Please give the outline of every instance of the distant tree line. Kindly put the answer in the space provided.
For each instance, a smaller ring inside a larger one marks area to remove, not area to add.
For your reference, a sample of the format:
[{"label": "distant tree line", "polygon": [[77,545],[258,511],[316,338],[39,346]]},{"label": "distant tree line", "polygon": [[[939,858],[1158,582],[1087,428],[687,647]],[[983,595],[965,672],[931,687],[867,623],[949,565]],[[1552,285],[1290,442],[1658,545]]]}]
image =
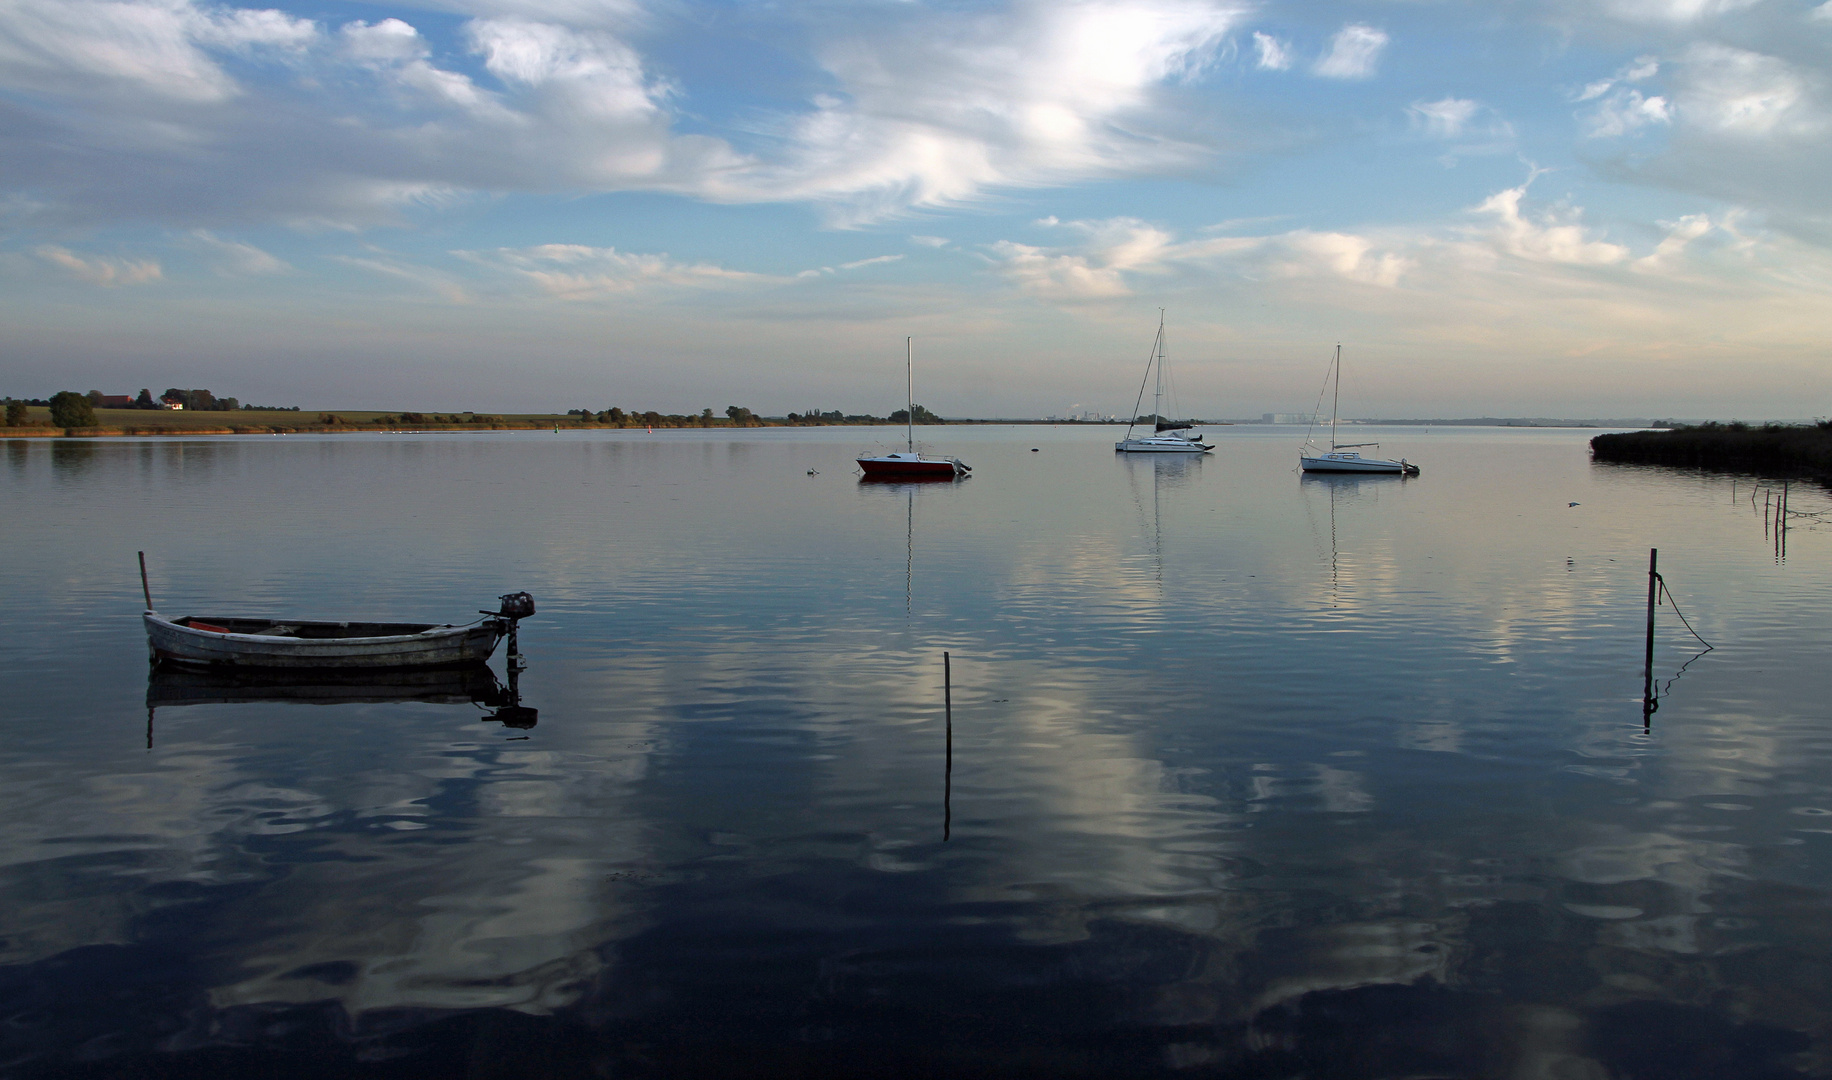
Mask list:
[{"label": "distant tree line", "polygon": [[576,418],[579,422],[618,427],[655,427],[672,428],[728,426],[760,426],[763,422],[748,407],[727,406],[725,420],[716,419],[712,408],[705,408],[698,415],[666,414],[655,411],[624,410],[618,406],[603,410],[579,409],[568,410],[565,415]]},{"label": "distant tree line", "polygon": [[[944,420],[920,404],[913,404],[914,424],[942,424]],[[888,420],[893,423],[903,424],[909,422],[911,410],[896,410],[889,415]]]},{"label": "distant tree line", "polygon": [[[884,423],[886,419],[868,414],[846,414],[840,411],[812,409],[804,413],[790,412],[781,419],[761,417],[748,407],[727,405],[724,418],[717,418],[710,407],[695,415],[664,413],[652,410],[627,410],[617,407],[600,410],[581,408],[567,410],[565,415],[579,423],[616,427],[680,428],[696,427],[815,426],[823,425]],[[941,419],[918,404],[916,423],[942,423]],[[903,423],[904,412],[900,410],[889,418]]]}]

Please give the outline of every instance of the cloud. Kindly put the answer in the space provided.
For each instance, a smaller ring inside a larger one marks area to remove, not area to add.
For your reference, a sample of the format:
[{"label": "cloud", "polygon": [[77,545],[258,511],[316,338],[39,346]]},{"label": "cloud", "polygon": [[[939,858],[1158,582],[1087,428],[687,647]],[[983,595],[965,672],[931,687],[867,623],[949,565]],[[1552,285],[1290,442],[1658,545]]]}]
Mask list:
[{"label": "cloud", "polygon": [[[1193,274],[1226,274],[1254,281],[1333,283],[1358,289],[1431,291],[1436,288],[1460,289],[1471,274],[1497,282],[1522,276],[1548,278],[1628,265],[1631,249],[1604,239],[1583,222],[1582,209],[1555,205],[1527,209],[1527,194],[1537,172],[1520,186],[1499,191],[1469,210],[1476,223],[1435,229],[1387,229],[1362,233],[1300,229],[1250,236],[1210,235],[1185,240],[1165,229],[1133,217],[1054,224],[1072,237],[1069,242],[1049,247],[1004,240],[987,247],[993,267],[1022,293],[1044,300],[1072,303],[1108,300],[1132,296],[1141,280]],[[1689,217],[1670,227],[1663,243],[1635,265],[1643,274],[1675,271],[1684,260],[1688,243],[1710,230]]]},{"label": "cloud", "polygon": [[1807,75],[1779,57],[1719,45],[1701,44],[1689,50],[1680,69],[1682,80],[1677,99],[1688,123],[1698,125],[1718,133],[1746,136],[1820,134],[1827,128],[1824,101],[1813,101]]},{"label": "cloud", "polygon": [[1522,212],[1521,205],[1531,181],[1525,184],[1498,192],[1475,208],[1474,213],[1492,216],[1495,224],[1483,234],[1499,250],[1520,259],[1579,265],[1603,265],[1621,262],[1629,256],[1628,248],[1594,238],[1579,220],[1582,211],[1570,210],[1561,214],[1551,209],[1530,217]]},{"label": "cloud", "polygon": [[1362,24],[1348,24],[1341,29],[1332,37],[1329,49],[1313,66],[1313,72],[1319,76],[1342,79],[1364,79],[1374,75],[1381,55],[1390,39],[1384,31]]},{"label": "cloud", "polygon": [[1580,103],[1591,103],[1588,108],[1579,112],[1578,116],[1585,135],[1590,138],[1613,138],[1631,134],[1649,126],[1670,124],[1673,118],[1673,110],[1668,98],[1658,95],[1647,95],[1627,85],[1651,79],[1660,72],[1660,64],[1656,57],[1643,55],[1608,78],[1589,83],[1573,99]]},{"label": "cloud", "polygon": [[639,54],[605,30],[570,28],[513,17],[471,19],[460,26],[459,57],[443,58],[418,28],[399,18],[348,22],[332,30],[278,12],[211,8],[191,0],[116,0],[110,3],[10,0],[0,6],[0,87],[28,92],[8,102],[14,121],[0,131],[0,187],[35,195],[38,217],[55,222],[153,221],[196,228],[253,220],[361,227],[397,220],[401,210],[472,192],[618,190],[699,191],[744,163],[720,138],[676,134],[664,103],[672,92],[667,82],[647,76]]},{"label": "cloud", "polygon": [[1756,6],[1761,0],[1607,0],[1599,6],[1603,12],[1617,19],[1637,23],[1672,24],[1688,24]]},{"label": "cloud", "polygon": [[104,287],[141,284],[162,279],[162,268],[156,260],[146,259],[139,260],[105,256],[80,256],[63,247],[52,245],[44,245],[35,249],[35,254],[42,260],[85,282]]},{"label": "cloud", "polygon": [[287,272],[292,268],[283,261],[253,245],[219,238],[207,230],[197,229],[186,238],[186,245],[208,256],[216,273],[228,277],[262,276]]},{"label": "cloud", "polygon": [[908,238],[910,242],[916,245],[940,249],[947,246],[951,242],[943,237],[923,235],[913,235]]},{"label": "cloud", "polygon": [[452,304],[465,304],[471,302],[470,293],[451,275],[423,266],[408,262],[378,249],[372,249],[372,257],[336,255],[329,257],[335,262],[365,270],[378,275],[408,282],[433,293]]},{"label": "cloud", "polygon": [[1824,201],[1825,176],[1832,172],[1832,64],[1781,38],[1800,35],[1800,23],[1781,23],[1772,29],[1774,53],[1709,41],[1696,41],[1659,60],[1659,73],[1665,93],[1644,97],[1622,86],[1619,78],[1599,81],[1594,113],[1579,115],[1587,134],[1611,136],[1657,125],[1668,133],[1658,151],[1598,158],[1595,168],[1612,179],[1705,195],[1766,214],[1770,224],[1823,239],[1832,220]]},{"label": "cloud", "polygon": [[841,264],[839,269],[854,270],[869,266],[901,261],[905,256],[901,254],[890,254],[858,260]]},{"label": "cloud", "polygon": [[538,286],[546,294],[564,299],[587,299],[616,294],[629,294],[648,287],[707,288],[779,283],[788,279],[732,270],[708,263],[681,263],[664,254],[627,253],[614,248],[569,244],[546,244],[523,248],[500,248],[488,251],[462,251],[455,254],[486,267],[505,270]]},{"label": "cloud", "polygon": [[1288,46],[1285,42],[1264,33],[1255,31],[1252,36],[1256,52],[1256,66],[1262,70],[1286,70],[1292,65],[1292,59]]},{"label": "cloud", "polygon": [[778,133],[788,150],[782,162],[735,179],[730,197],[807,199],[828,203],[838,224],[856,224],[910,208],[955,205],[976,199],[989,189],[1148,173],[1195,159],[1207,151],[1176,130],[1153,130],[1152,108],[1164,86],[1198,77],[1213,60],[1244,9],[1211,0],[1084,0],[1067,4],[1030,0],[1002,11],[968,14],[914,7],[897,23],[831,39],[821,50],[821,64],[836,81],[836,92],[816,97],[812,111],[787,121]]},{"label": "cloud", "polygon": [[1122,218],[1064,223],[1063,227],[1082,237],[1078,242],[1051,249],[1004,240],[989,246],[996,269],[1022,292],[1043,299],[1076,303],[1132,296],[1134,279],[1186,273],[1195,268],[1233,267],[1236,272],[1257,277],[1291,278],[1323,276],[1379,287],[1395,286],[1409,265],[1406,255],[1382,249],[1374,239],[1341,233],[1298,230],[1269,236],[1249,237],[1221,236],[1182,241],[1166,230],[1136,218]]},{"label": "cloud", "polygon": [[1432,136],[1443,138],[1455,138],[1461,136],[1470,123],[1481,110],[1480,104],[1472,100],[1448,97],[1434,102],[1416,102],[1408,110],[1416,123]]},{"label": "cloud", "polygon": [[826,206],[834,224],[858,224],[915,208],[966,204],[995,190],[1152,173],[1186,166],[1216,153],[1174,99],[1213,64],[1246,10],[1244,0],[1022,0],[991,12],[922,7],[856,13],[830,21],[814,48],[826,88],[804,108],[752,113],[737,129],[755,149],[746,155],[719,136],[677,131],[680,93],[615,28],[644,21],[636,9],[544,0],[477,0],[449,44],[436,44],[403,16],[326,26],[271,10],[213,8],[197,0],[9,0],[0,6],[0,86],[30,93],[11,104],[26,121],[1,132],[0,186],[37,196],[43,218],[62,222],[152,221],[189,228],[272,221],[359,228],[392,222],[427,199],[500,192],[665,191],[722,202],[807,201]]},{"label": "cloud", "polygon": [[204,8],[181,0],[157,2],[107,2],[103,0],[11,0],[0,11],[0,86],[33,93],[51,93],[88,101],[141,99],[188,103],[220,102],[238,93],[238,87],[206,50],[246,52],[265,46],[285,50],[301,49],[317,33],[314,23],[278,11]]},{"label": "cloud", "polygon": [[1686,215],[1675,222],[1663,224],[1668,232],[1653,252],[1635,261],[1636,268],[1647,271],[1659,271],[1669,268],[1683,257],[1692,242],[1711,233],[1715,229],[1709,214]]}]

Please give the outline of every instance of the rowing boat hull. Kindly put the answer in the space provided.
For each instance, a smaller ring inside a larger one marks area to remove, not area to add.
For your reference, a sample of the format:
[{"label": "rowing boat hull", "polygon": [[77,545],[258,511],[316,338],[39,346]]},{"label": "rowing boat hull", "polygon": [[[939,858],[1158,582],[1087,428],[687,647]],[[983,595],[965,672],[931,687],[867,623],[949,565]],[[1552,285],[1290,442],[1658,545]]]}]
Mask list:
[{"label": "rowing boat hull", "polygon": [[481,664],[489,659],[503,631],[499,625],[490,621],[467,626],[436,626],[418,633],[369,637],[330,637],[312,638],[208,631],[187,626],[149,611],[143,615],[153,661],[205,666],[266,669],[341,668],[389,669]]}]

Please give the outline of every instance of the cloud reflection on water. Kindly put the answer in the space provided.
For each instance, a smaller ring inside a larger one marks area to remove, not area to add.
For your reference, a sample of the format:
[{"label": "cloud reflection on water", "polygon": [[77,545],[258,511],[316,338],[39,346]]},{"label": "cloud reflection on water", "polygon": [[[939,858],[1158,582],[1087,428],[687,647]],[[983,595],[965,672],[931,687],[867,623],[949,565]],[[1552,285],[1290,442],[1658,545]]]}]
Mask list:
[{"label": "cloud reflection on water", "polygon": [[[721,443],[655,439],[360,440],[104,443],[74,472],[40,449],[8,458],[40,511],[82,527],[133,512],[166,596],[319,611],[345,604],[461,614],[503,587],[530,587],[543,605],[523,633],[542,725],[522,744],[451,705],[225,705],[173,709],[150,756],[139,744],[143,671],[132,580],[111,530],[27,532],[6,585],[87,628],[5,632],[13,665],[42,664],[65,698],[26,692],[31,723],[0,759],[14,826],[0,844],[10,964],[40,964],[83,946],[163,934],[210,960],[215,1008],[335,1001],[350,1013],[490,1006],[549,1016],[688,976],[740,988],[760,953],[829,965],[862,991],[913,994],[907,956],[979,951],[1015,986],[1027,961],[1104,986],[1118,1027],[1210,1026],[1167,1038],[1166,1060],[1222,1061],[1233,1032],[1381,987],[1492,1020],[1508,1062],[1593,1068],[1584,1039],[1610,1008],[1652,1000],[1694,1008],[1692,986],[1711,984],[1806,1031],[1824,1008],[1772,988],[1742,956],[1800,974],[1824,952],[1807,914],[1825,907],[1811,808],[1832,804],[1817,771],[1827,747],[1793,682],[1748,679],[1754,656],[1731,645],[1693,673],[1646,737],[1636,707],[1638,514],[1683,535],[1701,609],[1767,644],[1813,637],[1763,621],[1777,592],[1827,594],[1823,576],[1776,578],[1682,489],[1592,472],[1536,445],[1466,441],[1405,486],[1294,484],[1288,447],[1225,437],[1228,458],[1180,468],[1112,458],[1106,434],[1018,432],[1040,455],[997,432],[968,432],[978,476],[935,490],[862,492],[844,472],[857,435]],[[941,844],[940,651],[954,660],[953,838]],[[299,477],[329,482],[364,529],[326,530]],[[1632,503],[1600,521],[1564,513],[1573,484],[1584,504]],[[1320,544],[1325,494],[1336,500],[1335,576]],[[965,986],[976,969],[935,960],[932,986]],[[1489,473],[1524,455],[1503,494],[1483,496]],[[196,912],[185,930],[156,916],[169,907]]]}]

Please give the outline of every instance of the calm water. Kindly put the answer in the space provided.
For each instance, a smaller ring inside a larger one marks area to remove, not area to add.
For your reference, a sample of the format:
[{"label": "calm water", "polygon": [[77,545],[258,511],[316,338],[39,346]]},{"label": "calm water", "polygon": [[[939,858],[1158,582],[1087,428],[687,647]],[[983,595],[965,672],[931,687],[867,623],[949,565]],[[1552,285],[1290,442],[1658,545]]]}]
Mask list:
[{"label": "calm water", "polygon": [[[1116,457],[1113,428],[929,428],[927,442],[976,466],[959,485],[862,486],[850,458],[902,435],[867,429],[9,442],[0,447],[5,738],[0,750],[0,1071],[17,1076],[672,1076],[1779,1077],[1832,1074],[1832,733],[1826,701],[1832,604],[1828,535],[1802,517],[1778,559],[1756,481],[1589,464],[1583,431],[1384,431],[1385,451],[1423,463],[1422,478],[1301,478],[1291,428],[1219,428],[1219,453],[1199,462]],[[229,689],[149,681],[134,552],[143,548],[163,612],[464,621],[509,589],[536,595],[520,689],[539,724],[506,728],[462,686]],[[1673,678],[1699,646],[1664,606],[1654,669],[1666,696],[1644,731],[1641,692],[1647,549],[1695,628],[1717,646]],[[944,715],[943,651],[952,657],[952,771]],[[1826,510],[1825,494],[1795,487],[1796,511]],[[371,699],[299,703],[289,691]]]}]

